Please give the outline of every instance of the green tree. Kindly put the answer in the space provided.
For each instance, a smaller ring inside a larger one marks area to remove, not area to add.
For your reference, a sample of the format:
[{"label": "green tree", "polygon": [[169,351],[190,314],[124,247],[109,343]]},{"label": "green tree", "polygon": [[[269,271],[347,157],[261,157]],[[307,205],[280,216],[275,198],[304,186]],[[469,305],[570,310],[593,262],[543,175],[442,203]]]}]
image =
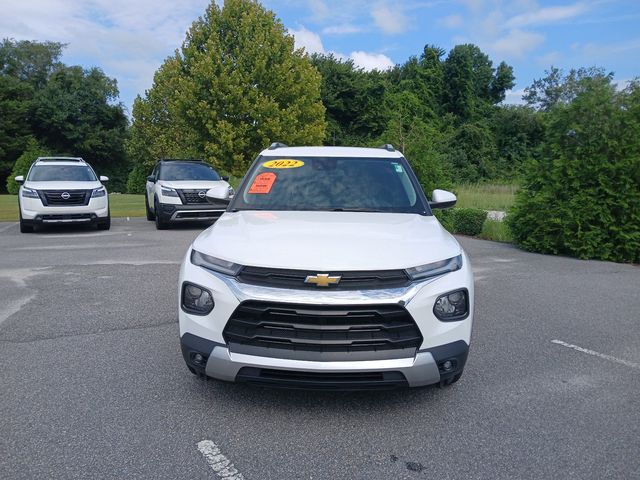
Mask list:
[{"label": "green tree", "polygon": [[25,149],[23,152],[18,158],[14,164],[10,175],[7,179],[6,185],[8,193],[13,194],[17,194],[19,190],[19,185],[14,181],[15,176],[21,175],[26,176],[31,165],[38,157],[50,155],[50,151],[38,143],[35,138],[31,137],[27,140]]},{"label": "green tree", "polygon": [[355,66],[351,60],[341,60],[332,55],[327,56],[315,54],[311,57],[311,61],[321,75],[321,98],[326,110],[327,129],[324,143],[331,145],[365,145],[378,138],[385,128],[388,116],[384,103],[386,88],[385,74],[377,71],[367,72]]},{"label": "green tree", "polygon": [[45,85],[51,72],[59,63],[59,58],[64,45],[56,42],[43,42],[17,41],[5,38],[0,44],[0,179],[7,178],[16,160],[25,148],[32,134],[31,117],[34,106],[34,96],[36,91]]},{"label": "green tree", "polygon": [[[167,119],[176,135],[186,135],[190,140],[184,148],[205,158],[222,171],[240,176],[244,174],[250,163],[258,152],[274,140],[294,144],[318,144],[323,140],[325,131],[324,109],[320,97],[320,76],[302,50],[295,50],[293,39],[273,13],[252,0],[227,0],[221,8],[213,1],[207,8],[204,16],[195,21],[189,31],[180,51],[167,62],[177,62],[179,73],[171,99],[164,98],[150,103],[149,115],[155,115],[159,104],[167,103]],[[154,94],[153,87],[144,100],[150,100]],[[133,135],[137,135],[140,129],[133,129]],[[140,114],[134,117],[135,125]],[[138,141],[134,137],[132,146]]]},{"label": "green tree", "polygon": [[535,80],[529,87],[525,88],[525,93],[523,97],[528,106],[544,111],[548,111],[555,106],[559,104],[568,104],[590,83],[582,80],[594,78],[600,78],[608,80],[613,80],[613,72],[606,73],[604,69],[595,67],[572,69],[565,75],[561,69],[552,66],[550,70],[545,71],[545,77]]},{"label": "green tree", "polygon": [[138,96],[134,101],[132,112],[133,120],[126,145],[128,156],[134,165],[127,182],[127,191],[134,193],[143,193],[146,180],[158,159],[163,158],[200,158],[204,156],[203,147],[199,144],[197,136],[177,110],[176,101],[179,89],[180,67],[180,58],[175,55],[166,59],[162,66],[155,73],[152,88],[147,91],[144,98]]},{"label": "green tree", "polygon": [[494,70],[492,60],[474,44],[456,45],[450,52],[444,63],[444,89],[443,102],[447,111],[454,114],[463,122],[488,113],[488,107],[496,104],[504,99],[505,92],[514,86],[514,78],[512,68],[503,62]]},{"label": "green tree", "polygon": [[[556,102],[548,111],[547,125],[540,157],[527,162],[521,189],[517,195],[514,209],[508,218],[514,239],[520,246],[533,251],[566,254],[578,257],[631,262],[640,262],[640,141],[640,83],[634,81],[624,92],[617,92],[609,76],[597,75],[581,78],[571,89],[576,92],[570,103]],[[562,91],[570,86],[560,85]]]},{"label": "green tree", "polygon": [[128,123],[122,104],[113,103],[118,99],[118,91],[116,81],[108,77],[98,68],[86,70],[78,66],[72,67],[63,66],[56,69],[51,75],[46,85],[35,94],[32,129],[37,139],[56,154],[65,154],[82,157],[93,165],[99,174],[109,175],[112,179],[111,188],[115,191],[123,191],[125,187],[127,165],[124,147]]}]

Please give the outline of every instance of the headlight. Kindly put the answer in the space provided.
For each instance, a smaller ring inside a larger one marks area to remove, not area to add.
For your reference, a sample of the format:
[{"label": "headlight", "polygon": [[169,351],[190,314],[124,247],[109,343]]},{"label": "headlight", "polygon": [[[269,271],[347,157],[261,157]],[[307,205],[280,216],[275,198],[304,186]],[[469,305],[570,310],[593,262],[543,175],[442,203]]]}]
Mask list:
[{"label": "headlight", "polygon": [[161,194],[162,196],[173,197],[178,197],[178,194],[176,190],[172,188],[161,186]]},{"label": "headlight", "polygon": [[191,263],[204,268],[231,276],[235,276],[240,272],[242,265],[235,264],[235,263],[220,259],[192,250],[191,257]]},{"label": "headlight", "polygon": [[198,315],[206,315],[211,312],[214,306],[214,302],[210,291],[197,285],[185,282],[182,289],[182,307],[186,312]]},{"label": "headlight", "polygon": [[462,254],[448,259],[444,260],[411,268],[407,269],[406,272],[412,280],[418,280],[433,277],[458,270],[462,267]]},{"label": "headlight", "polygon": [[455,321],[464,319],[468,316],[469,310],[468,291],[465,289],[461,289],[439,296],[434,305],[434,313],[437,318],[443,321]]},{"label": "headlight", "polygon": [[21,192],[22,197],[27,198],[39,198],[39,196],[36,190],[31,189],[24,187],[22,187],[22,194]]},{"label": "headlight", "polygon": [[106,189],[103,187],[99,187],[95,189],[94,189],[92,193],[91,198],[95,198],[104,197],[106,194]]}]

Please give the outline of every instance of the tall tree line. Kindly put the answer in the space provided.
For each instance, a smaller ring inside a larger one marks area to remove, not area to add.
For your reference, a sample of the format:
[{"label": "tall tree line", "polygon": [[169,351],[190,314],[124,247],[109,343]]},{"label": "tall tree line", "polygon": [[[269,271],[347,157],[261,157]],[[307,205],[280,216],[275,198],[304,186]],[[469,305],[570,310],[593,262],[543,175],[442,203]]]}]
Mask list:
[{"label": "tall tree line", "polygon": [[[122,104],[118,103],[118,91],[116,81],[108,77],[98,68],[83,69],[82,67],[65,65],[59,60],[65,45],[54,42],[36,42],[5,39],[0,43],[0,179],[12,178],[14,174],[23,173],[33,160],[28,155],[17,165],[17,159],[26,151],[62,155],[81,156],[91,163],[100,173],[113,177],[115,189],[123,190],[128,167],[124,143],[127,133],[128,122]],[[7,185],[14,194],[16,189],[15,183],[8,181]]]}]

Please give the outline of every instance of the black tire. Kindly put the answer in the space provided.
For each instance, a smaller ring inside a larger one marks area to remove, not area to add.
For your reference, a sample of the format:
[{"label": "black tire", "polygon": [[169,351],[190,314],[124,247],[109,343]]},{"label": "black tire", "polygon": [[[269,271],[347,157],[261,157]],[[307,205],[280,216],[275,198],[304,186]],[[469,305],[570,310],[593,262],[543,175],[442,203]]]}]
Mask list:
[{"label": "black tire", "polygon": [[20,221],[20,232],[23,233],[33,233],[34,231],[34,229],[32,225],[27,225],[21,218]]},{"label": "black tire", "polygon": [[[168,228],[169,226],[168,222],[165,221],[160,213],[156,211],[155,214],[155,221],[156,229],[159,230],[164,230]],[[157,197],[154,200],[154,209],[157,209],[159,204]]]},{"label": "black tire", "polygon": [[19,216],[20,232],[23,233],[33,233],[34,229],[32,225],[28,225],[23,219],[21,213],[21,208],[19,203],[20,218]]},{"label": "black tire", "polygon": [[109,230],[111,225],[111,219],[110,214],[109,214],[106,219],[107,220],[101,221],[97,224],[97,229],[100,230]]},{"label": "black tire", "polygon": [[155,216],[154,212],[151,211],[148,201],[148,197],[145,192],[145,201],[146,213],[146,217],[148,221],[153,221],[155,220]]}]

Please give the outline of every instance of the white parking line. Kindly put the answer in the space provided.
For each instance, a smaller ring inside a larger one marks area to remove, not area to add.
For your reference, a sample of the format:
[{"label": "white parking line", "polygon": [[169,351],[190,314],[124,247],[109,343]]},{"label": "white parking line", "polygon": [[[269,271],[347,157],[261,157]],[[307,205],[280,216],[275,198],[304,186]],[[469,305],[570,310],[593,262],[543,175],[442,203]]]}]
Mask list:
[{"label": "white parking line", "polygon": [[227,480],[244,480],[244,476],[234,467],[233,463],[222,454],[218,446],[212,440],[203,440],[197,443],[197,449],[201,452],[208,464],[218,477]]},{"label": "white parking line", "polygon": [[577,351],[601,358],[612,362],[624,365],[628,367],[636,369],[640,369],[640,364],[625,360],[584,348],[576,345],[570,344],[560,340],[552,340],[551,342],[558,345],[573,349]]}]

